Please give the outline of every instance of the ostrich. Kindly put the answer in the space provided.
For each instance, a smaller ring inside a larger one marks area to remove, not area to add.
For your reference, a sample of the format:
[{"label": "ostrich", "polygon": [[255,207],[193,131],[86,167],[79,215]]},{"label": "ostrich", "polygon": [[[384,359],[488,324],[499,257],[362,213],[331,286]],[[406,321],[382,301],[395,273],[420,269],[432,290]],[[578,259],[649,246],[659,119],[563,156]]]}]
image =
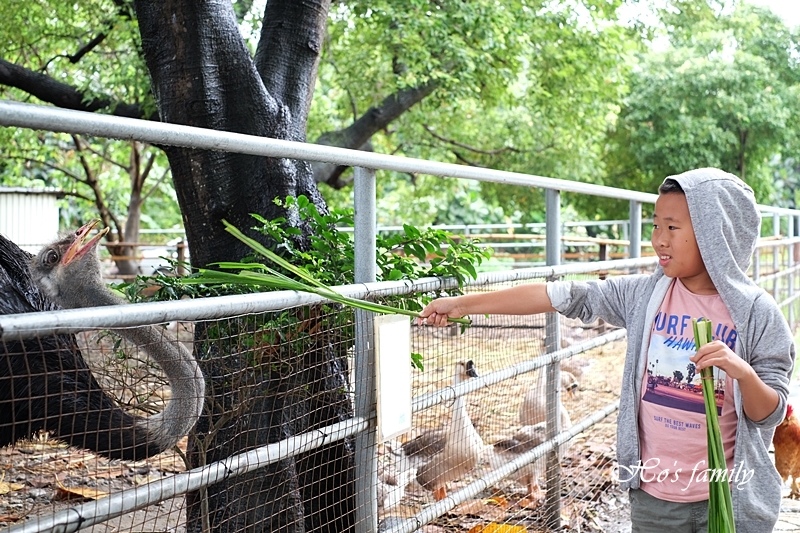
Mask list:
[{"label": "ostrich", "polygon": [[[72,335],[58,335],[4,343],[0,352],[0,445],[7,445],[44,428],[73,446],[91,450],[111,458],[138,460],[157,454],[171,447],[192,428],[202,411],[205,385],[201,371],[191,354],[179,344],[165,342],[158,328],[148,326],[118,330],[122,336],[143,347],[165,372],[172,388],[172,396],[163,412],[149,417],[137,417],[121,409],[108,394],[104,392],[87,367]],[[124,304],[106,288],[102,281],[96,247],[105,230],[86,240],[97,221],[93,221],[62,239],[44,248],[33,258],[0,235],[0,310],[3,314],[54,310],[57,304],[64,308]]]}]

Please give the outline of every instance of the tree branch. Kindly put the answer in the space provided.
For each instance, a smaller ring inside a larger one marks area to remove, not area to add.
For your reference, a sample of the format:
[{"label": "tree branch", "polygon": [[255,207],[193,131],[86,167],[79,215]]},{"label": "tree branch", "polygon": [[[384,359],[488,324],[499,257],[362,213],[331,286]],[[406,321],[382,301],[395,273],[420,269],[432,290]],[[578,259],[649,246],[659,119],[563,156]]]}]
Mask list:
[{"label": "tree branch", "polygon": [[26,157],[12,156],[6,156],[6,160],[17,160],[37,165],[57,171],[62,173],[66,176],[80,183],[86,183],[80,176],[58,165],[56,165],[47,161]]},{"label": "tree branch", "polygon": [[[400,90],[388,96],[377,106],[371,108],[349,126],[341,130],[323,133],[315,142],[316,144],[354,149],[364,149],[372,135],[385,128],[393,121],[417,103],[432,93],[438,86],[434,81],[420,86]],[[340,180],[341,174],[349,167],[322,162],[311,162],[312,169],[315,181],[319,183],[325,183],[336,189],[342,188],[346,184]]]},{"label": "tree branch", "polygon": [[122,228],[118,221],[105,202],[99,182],[96,175],[92,170],[83,152],[84,146],[79,136],[75,135],[71,135],[82,167],[86,178],[85,182],[92,190],[95,196],[94,201],[104,225],[109,226],[113,223],[117,230],[117,235],[123,235]]},{"label": "tree branch", "polygon": [[74,64],[78,62],[88,53],[101,43],[107,36],[106,32],[101,32],[91,40],[85,45],[78,49],[78,50],[74,55],[67,56],[70,62]]},{"label": "tree branch", "polygon": [[82,150],[88,152],[113,166],[114,166],[127,173],[131,172],[129,166],[123,163],[118,162],[108,155],[107,150],[101,152],[94,149],[87,143],[82,146]]},{"label": "tree branch", "polygon": [[[143,196],[142,200],[145,201],[157,191],[160,184],[165,181],[166,177],[170,174],[171,169],[168,167],[163,170],[160,177],[156,181]],[[152,167],[152,163],[155,159],[155,154],[152,154],[147,164],[147,175]]]},{"label": "tree branch", "polygon": [[294,0],[272,0],[267,2],[254,62],[268,93],[284,105],[293,117],[291,136],[294,140],[306,140],[306,120],[317,78],[317,71],[326,32],[330,0],[308,0],[301,2]]},{"label": "tree branch", "polygon": [[146,116],[141,106],[134,104],[114,103],[110,97],[90,97],[84,92],[80,91],[69,85],[58,81],[44,74],[30,70],[0,58],[0,84],[15,88],[24,91],[40,100],[63,108],[91,112],[109,109],[111,115],[132,118],[142,118],[152,120],[158,120],[157,112]]},{"label": "tree branch", "polygon": [[447,138],[436,133],[428,126],[423,124],[423,127],[427,133],[436,139],[459,148],[463,148],[472,152],[479,154],[492,156],[500,154],[504,152],[510,152],[521,153],[521,151],[510,147],[504,147],[492,150],[484,150]]}]

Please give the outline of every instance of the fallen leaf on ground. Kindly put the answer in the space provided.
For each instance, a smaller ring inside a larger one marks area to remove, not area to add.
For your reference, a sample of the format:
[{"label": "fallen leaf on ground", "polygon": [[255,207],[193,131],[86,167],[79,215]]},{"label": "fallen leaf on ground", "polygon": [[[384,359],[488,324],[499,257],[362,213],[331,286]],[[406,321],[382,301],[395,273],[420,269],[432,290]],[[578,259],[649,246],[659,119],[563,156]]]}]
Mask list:
[{"label": "fallen leaf on ground", "polygon": [[24,485],[13,483],[5,482],[0,480],[0,495],[7,494],[10,492],[22,489]]},{"label": "fallen leaf on ground", "polygon": [[108,496],[108,493],[104,491],[88,487],[66,487],[59,482],[57,484],[57,492],[56,497],[62,499],[75,499],[77,498],[94,500]]}]

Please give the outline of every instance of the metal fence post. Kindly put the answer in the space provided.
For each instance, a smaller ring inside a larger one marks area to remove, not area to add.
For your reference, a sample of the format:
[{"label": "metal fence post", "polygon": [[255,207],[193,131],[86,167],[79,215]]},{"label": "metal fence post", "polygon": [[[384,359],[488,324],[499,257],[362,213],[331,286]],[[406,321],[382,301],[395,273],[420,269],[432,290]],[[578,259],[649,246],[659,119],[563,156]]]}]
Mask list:
[{"label": "metal fence post", "polygon": [[[795,225],[798,219],[798,217],[789,214],[787,224],[787,239],[790,241],[797,236],[795,229]],[[790,270],[794,267],[795,257],[795,244],[790,243],[787,247],[787,258],[786,269]],[[788,275],[787,286],[787,298],[791,298],[795,291],[794,280],[797,274],[791,273]],[[788,304],[787,314],[787,318],[790,325],[794,328],[795,312],[794,314],[795,303]]]},{"label": "metal fence post", "polygon": [[637,258],[641,257],[642,229],[642,203],[631,199],[630,203],[629,214],[630,223],[629,221],[629,258]]},{"label": "metal fence post", "polygon": [[[356,284],[376,281],[376,187],[374,170],[355,166],[354,187],[354,276]],[[377,429],[374,423],[368,429],[355,435],[355,533],[367,533],[377,531]],[[373,313],[356,309],[355,316],[355,346],[354,363],[355,416],[368,419],[375,408],[376,399],[374,370]]]},{"label": "metal fence post", "polygon": [[[562,483],[560,465],[560,445],[546,454],[546,489],[545,520],[548,527],[554,529],[561,529],[561,495]],[[562,241],[560,215],[560,191],[549,189],[545,191],[546,209],[546,262],[548,266],[561,264]],[[546,411],[546,437],[551,440],[561,431],[560,422],[561,389],[560,384],[560,362],[551,362],[545,368],[538,371],[546,371]],[[556,313],[546,313],[546,352],[551,353],[560,349],[560,315]]]},{"label": "metal fence post", "polygon": [[[772,295],[778,301],[780,301],[779,291],[780,292],[779,276],[776,275],[779,272],[779,255],[780,249],[776,246],[772,247],[773,270],[772,273],[775,276],[773,280]],[[781,216],[777,213],[773,213],[773,236],[778,238],[781,234]]]}]

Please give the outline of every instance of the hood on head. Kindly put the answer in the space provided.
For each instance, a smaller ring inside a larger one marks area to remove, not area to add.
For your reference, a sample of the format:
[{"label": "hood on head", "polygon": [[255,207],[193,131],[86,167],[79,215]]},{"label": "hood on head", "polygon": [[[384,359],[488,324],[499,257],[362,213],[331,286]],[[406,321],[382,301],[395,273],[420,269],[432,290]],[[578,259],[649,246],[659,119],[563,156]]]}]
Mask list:
[{"label": "hood on head", "polygon": [[[702,168],[667,177],[678,182],[684,191],[697,241],[706,266],[711,271],[711,264],[723,262],[729,263],[725,270],[734,265],[739,272],[744,273],[748,270],[755,247],[760,234],[760,216],[752,188],[735,175],[715,168]],[[719,257],[718,253],[724,253],[724,257]]]},{"label": "hood on head", "polygon": [[712,280],[726,305],[737,328],[741,328],[745,322],[750,305],[743,293],[758,289],[747,273],[761,230],[761,219],[752,188],[735,175],[715,168],[701,168],[667,177],[678,182],[685,193],[695,235],[702,258]]}]

